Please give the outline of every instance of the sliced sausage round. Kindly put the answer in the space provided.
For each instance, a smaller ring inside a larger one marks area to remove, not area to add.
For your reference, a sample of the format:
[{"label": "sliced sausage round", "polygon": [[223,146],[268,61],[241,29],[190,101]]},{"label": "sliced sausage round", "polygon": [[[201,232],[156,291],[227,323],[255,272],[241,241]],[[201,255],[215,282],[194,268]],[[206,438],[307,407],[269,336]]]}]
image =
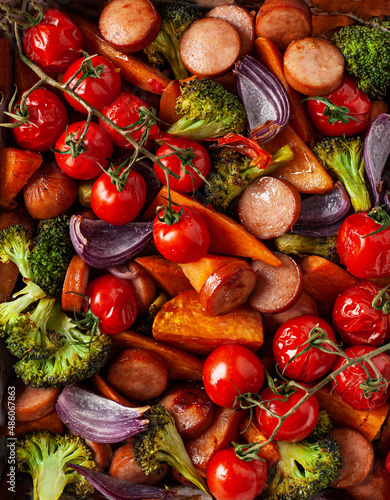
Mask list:
[{"label": "sliced sausage round", "polygon": [[241,224],[252,234],[260,239],[270,239],[282,235],[291,229],[299,217],[301,210],[301,198],[299,192],[289,182],[271,177],[265,176],[257,179],[250,184],[244,191],[239,199],[238,212]]},{"label": "sliced sausage round", "polygon": [[295,261],[289,256],[279,253],[274,253],[282,262],[282,266],[274,267],[261,261],[253,261],[251,265],[258,277],[257,285],[255,290],[249,299],[249,305],[253,308],[262,313],[278,313],[290,308],[298,301],[301,295],[303,286],[303,277],[301,269]]},{"label": "sliced sausage round", "polygon": [[228,22],[222,19],[211,17],[207,17],[195,21],[183,34],[180,43],[180,55],[184,65],[190,72],[198,76],[213,78],[224,74],[229,71],[240,54],[241,48],[241,44],[240,37],[236,29]]},{"label": "sliced sausage round", "polygon": [[344,78],[345,64],[344,57],[338,48],[325,39],[311,37],[307,37],[292,42],[288,47],[284,55],[284,71],[286,79],[290,86],[300,93],[311,96],[321,96],[329,94],[338,88],[341,84]]}]

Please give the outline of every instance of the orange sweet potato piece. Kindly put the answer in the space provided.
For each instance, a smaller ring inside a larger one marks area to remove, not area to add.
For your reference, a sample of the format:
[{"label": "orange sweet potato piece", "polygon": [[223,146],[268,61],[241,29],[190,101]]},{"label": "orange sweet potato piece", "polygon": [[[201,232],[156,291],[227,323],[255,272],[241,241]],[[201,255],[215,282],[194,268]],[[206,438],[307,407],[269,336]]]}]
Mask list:
[{"label": "orange sweet potato piece", "polygon": [[25,185],[33,173],[39,168],[42,163],[42,155],[38,153],[9,147],[0,148],[0,206],[7,210],[13,210],[18,204],[15,200],[15,198]]},{"label": "orange sweet potato piece", "polygon": [[355,284],[358,280],[346,271],[336,264],[329,261],[321,257],[309,255],[298,259],[299,264],[303,272],[303,288],[317,303],[320,317],[331,318],[334,303],[338,295]]},{"label": "orange sweet potato piece", "polygon": [[[258,443],[265,442],[268,438],[262,431],[254,418],[248,428],[249,420],[249,415],[240,421],[240,433],[248,443]],[[276,443],[272,441],[261,448],[260,454],[267,462],[269,469],[280,457]]]},{"label": "orange sweet potato piece", "polygon": [[195,290],[189,290],[180,294],[164,304],[156,316],[153,326],[153,335],[156,340],[170,344],[185,350],[199,354],[208,354],[221,345],[228,343],[235,343],[243,345],[254,351],[261,347],[263,343],[263,331],[261,314],[246,305],[239,306],[226,314],[219,316],[210,316],[205,313],[199,300],[199,296]]},{"label": "orange sweet potato piece", "polygon": [[[170,192],[172,201],[182,206],[189,206],[199,211],[205,220],[209,229],[211,242],[209,249],[210,253],[252,258],[254,260],[260,260],[274,266],[280,266],[281,262],[261,241],[249,233],[239,224],[229,217],[216,211],[211,206],[206,206],[191,198],[175,191],[171,189]],[[167,189],[164,185],[159,193],[148,208],[143,215],[143,220],[153,220],[158,206],[167,205]]]},{"label": "orange sweet potato piece", "polygon": [[18,438],[26,434],[34,432],[47,431],[54,434],[61,434],[64,432],[64,428],[63,424],[55,410],[42,417],[37,419],[23,422],[14,422],[12,426],[6,426],[6,437]]},{"label": "orange sweet potato piece", "polygon": [[312,36],[315,37],[319,37],[325,34],[329,31],[333,30],[337,28],[354,24],[354,20],[350,17],[346,15],[312,15],[312,27],[313,25]]}]

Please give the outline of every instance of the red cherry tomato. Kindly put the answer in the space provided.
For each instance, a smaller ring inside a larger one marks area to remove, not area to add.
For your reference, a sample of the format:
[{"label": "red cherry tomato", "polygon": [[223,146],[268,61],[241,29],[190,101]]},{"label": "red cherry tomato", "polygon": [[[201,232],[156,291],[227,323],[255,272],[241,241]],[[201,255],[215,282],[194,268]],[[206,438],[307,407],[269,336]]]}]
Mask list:
[{"label": "red cherry tomato", "polygon": [[237,457],[233,448],[229,448],[217,452],[210,461],[207,467],[207,484],[213,496],[216,500],[252,500],[258,496],[263,490],[266,483],[268,471],[267,462],[260,460],[244,461]]},{"label": "red cherry tomato", "polygon": [[134,287],[130,281],[118,278],[110,274],[106,274],[97,278],[89,283],[86,292],[91,310],[100,320],[99,327],[103,334],[116,334],[129,328],[134,322],[138,314],[138,307]]},{"label": "red cherry tomato", "polygon": [[[191,161],[194,168],[187,161],[183,169],[181,160],[175,155],[170,156],[160,159],[161,163],[171,170],[174,173],[180,175],[179,180],[172,176],[169,177],[170,187],[180,192],[189,193],[197,189],[203,184],[204,180],[197,174],[197,169],[205,179],[208,175],[211,167],[211,161],[206,149],[200,144],[193,140],[185,138],[170,139],[158,149],[156,156],[161,157],[168,154],[172,154],[173,150],[171,146],[182,149],[187,149],[192,148],[194,156]],[[154,164],[155,173],[162,184],[166,185],[167,181],[164,171],[156,164]]]},{"label": "red cherry tomato", "polygon": [[[310,332],[314,329],[325,337],[337,344],[333,330],[327,322],[317,316],[309,315],[303,315],[289,319],[280,326],[275,334],[273,341],[273,348],[274,358],[284,376],[304,382],[313,381],[325,375],[332,367],[335,361],[335,354],[331,354],[337,349],[323,342],[322,347],[332,352],[328,353],[314,347],[303,353],[301,352],[306,348]],[[302,353],[292,360],[291,359],[299,353]]]},{"label": "red cherry tomato", "polygon": [[[13,134],[16,142],[21,148],[40,153],[49,151],[54,145],[68,123],[68,115],[65,107],[61,100],[53,93],[43,88],[38,88],[30,93],[25,102],[29,115],[28,121],[13,129]],[[19,106],[20,100],[12,110],[14,111]],[[17,120],[11,119],[12,124]]]},{"label": "red cherry tomato", "polygon": [[390,226],[382,230],[383,226],[374,220],[371,216],[375,217],[384,211],[377,207],[368,213],[364,212],[351,215],[345,219],[337,234],[336,244],[336,248],[339,255],[341,264],[345,265],[348,271],[356,277],[360,279],[366,279],[384,277],[390,275]]},{"label": "red cherry tomato", "polygon": [[[207,224],[199,212],[189,207],[184,206],[182,214],[179,221],[169,225],[155,217],[153,228],[153,234],[154,242],[159,252],[167,259],[173,262],[180,263],[195,262],[206,255],[210,242],[210,237]],[[179,211],[178,206],[173,209]],[[162,217],[162,211],[158,216]]]},{"label": "red cherry tomato", "polygon": [[113,152],[113,145],[111,140],[107,133],[95,122],[90,122],[88,126],[87,132],[83,141],[85,145],[86,149],[75,157],[70,153],[70,147],[66,140],[72,133],[74,136],[74,142],[78,141],[85,130],[86,122],[81,121],[74,123],[67,127],[58,140],[55,146],[56,150],[63,151],[64,153],[55,152],[55,159],[60,168],[68,175],[73,178],[81,180],[89,180],[98,177],[102,172],[102,168],[106,167]]},{"label": "red cherry tomato", "polygon": [[46,72],[53,73],[59,73],[65,71],[71,63],[79,57],[79,51],[83,49],[84,41],[82,34],[76,24],[67,16],[57,9],[45,9],[43,18],[40,23],[24,31],[23,42],[23,47],[26,54],[29,58]]},{"label": "red cherry tomato", "polygon": [[358,283],[341,294],[336,299],[333,311],[333,323],[340,334],[344,342],[350,345],[355,345],[364,343],[377,346],[385,342],[390,333],[390,317],[386,310],[389,310],[390,296],[386,293],[379,300],[378,295],[382,288],[372,282],[366,281]]},{"label": "red cherry tomato", "polygon": [[[315,127],[322,133],[328,136],[339,136],[344,135],[349,136],[354,135],[366,129],[370,122],[370,113],[372,104],[367,94],[358,88],[355,80],[351,76],[346,76],[341,86],[332,93],[323,97],[318,100],[314,98],[307,101],[307,107],[308,113]],[[325,98],[332,102],[328,106],[323,102],[320,101]],[[332,103],[338,110],[331,110]],[[341,115],[347,123],[343,123],[340,117]],[[340,107],[347,108],[341,110]],[[330,114],[327,114],[329,110]]]},{"label": "red cherry tomato", "polygon": [[[274,439],[280,441],[296,442],[305,439],[313,430],[317,422],[319,414],[319,406],[317,398],[314,393],[304,402],[289,416],[284,420]],[[281,393],[276,394],[268,387],[260,393],[261,399],[267,406],[270,411],[277,415],[282,416],[286,414],[289,410],[297,404],[306,393],[301,388],[296,388],[287,396]],[[257,407],[256,414],[259,425],[266,435],[270,436],[278,424],[278,419],[267,410]]]},{"label": "red cherry tomato", "polygon": [[[74,90],[77,94],[95,108],[100,111],[117,97],[121,91],[122,81],[118,71],[111,61],[102,56],[95,55],[87,63],[84,57],[78,59],[68,68],[63,77],[63,81],[67,82],[73,77],[69,84],[70,89]],[[88,68],[90,63],[94,69],[98,66],[104,66],[104,70],[97,75],[92,75],[88,76],[75,88],[76,84],[83,75],[83,71],[79,71],[81,67]],[[69,95],[65,94],[66,99],[73,109],[82,113],[87,113],[85,107],[79,103]]]},{"label": "red cherry tomato", "polygon": [[105,173],[101,174],[93,185],[91,192],[91,204],[93,212],[101,219],[106,222],[113,225],[123,225],[135,219],[144,205],[146,198],[146,185],[142,176],[131,169],[123,190],[119,192],[116,186],[112,183],[109,175]]},{"label": "red cherry tomato", "polygon": [[264,379],[264,370],[260,360],[251,350],[244,346],[236,344],[228,344],[219,347],[212,352],[206,360],[203,369],[203,383],[207,394],[212,401],[218,405],[224,407],[233,407],[235,399],[238,395],[238,391],[241,393],[258,393],[263,385]]},{"label": "red cherry tomato", "polygon": [[[368,362],[365,361],[361,363],[357,363],[343,370],[332,383],[333,390],[346,402],[355,409],[362,410],[374,409],[386,402],[388,394],[386,385],[384,384],[371,394],[365,393],[363,385],[367,380],[367,370],[371,378],[376,378],[375,372]],[[390,383],[390,358],[386,353],[382,353],[370,358],[379,371],[386,382]],[[352,359],[374,351],[376,347],[360,344],[362,345],[351,346],[344,350],[345,354]],[[337,370],[346,363],[346,359],[339,357],[333,367],[333,371]]]}]

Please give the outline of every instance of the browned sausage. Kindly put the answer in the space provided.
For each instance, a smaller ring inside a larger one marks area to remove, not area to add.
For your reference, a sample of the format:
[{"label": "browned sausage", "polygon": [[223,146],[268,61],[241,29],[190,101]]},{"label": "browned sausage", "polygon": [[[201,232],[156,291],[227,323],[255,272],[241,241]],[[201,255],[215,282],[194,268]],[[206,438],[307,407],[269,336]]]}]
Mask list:
[{"label": "browned sausage", "polygon": [[93,388],[99,393],[106,398],[116,402],[124,406],[131,407],[137,407],[139,403],[129,401],[127,398],[125,398],[112,389],[108,384],[101,376],[100,374],[96,374],[89,379],[92,384]]},{"label": "browned sausage", "polygon": [[384,465],[379,460],[375,464],[372,472],[370,472],[364,480],[358,484],[347,489],[348,494],[355,500],[389,500],[390,496],[390,474],[386,472]]},{"label": "browned sausage", "polygon": [[93,459],[95,463],[98,470],[101,471],[108,471],[111,461],[113,454],[111,445],[108,443],[98,443],[85,439],[84,439],[86,444],[91,450],[93,455]]},{"label": "browned sausage", "polygon": [[160,402],[174,417],[177,429],[183,439],[193,439],[203,433],[211,424],[215,416],[216,408],[215,404],[210,400],[205,391],[199,384],[191,383],[185,383],[176,385],[164,394]]},{"label": "browned sausage", "polygon": [[115,48],[123,52],[127,53],[140,51],[149,45],[157,35],[161,26],[161,18],[157,10],[151,1],[147,0],[113,0],[108,3],[102,11],[99,20],[99,27],[102,37]]},{"label": "browned sausage", "polygon": [[195,21],[183,34],[180,43],[180,55],[184,65],[190,72],[198,76],[212,78],[225,74],[229,71],[240,54],[241,48],[241,43],[239,35],[236,29],[229,22],[218,18],[208,17]]},{"label": "browned sausage", "polygon": [[131,260],[126,263],[126,266],[131,273],[134,273],[134,277],[131,281],[135,289],[139,315],[145,314],[152,303],[156,295],[156,286],[155,282],[147,270],[135,261]]},{"label": "browned sausage", "polygon": [[300,93],[311,96],[321,96],[329,94],[338,88],[342,83],[344,76],[345,65],[343,55],[337,47],[324,39],[310,37],[306,37],[291,43],[288,47],[284,55],[284,71],[286,79],[290,86]]},{"label": "browned sausage", "polygon": [[240,37],[241,43],[241,49],[240,56],[244,56],[252,53],[254,45],[255,34],[254,23],[254,16],[246,9],[237,5],[229,4],[223,4],[217,6],[207,13],[205,17],[216,17],[228,21],[231,25],[235,27]]},{"label": "browned sausage", "polygon": [[256,288],[249,300],[249,305],[255,309],[262,313],[272,313],[281,312],[293,306],[299,299],[302,292],[303,284],[303,278],[301,269],[292,258],[281,253],[276,253],[277,257],[282,261],[283,265],[279,267],[273,267],[261,261],[253,261],[251,265],[259,277]]},{"label": "browned sausage", "polygon": [[368,438],[358,431],[349,427],[344,427],[340,426],[331,430],[331,434],[338,444],[343,460],[343,464],[338,478],[332,483],[332,487],[345,489],[353,486],[364,480],[373,468],[374,458],[374,452],[373,447]]},{"label": "browned sausage", "polygon": [[257,13],[255,22],[256,36],[270,39],[281,50],[285,50],[291,41],[301,38],[310,36],[312,32],[312,19],[310,10],[307,4],[302,0],[268,0],[262,6]]},{"label": "browned sausage", "polygon": [[124,350],[110,365],[107,372],[107,381],[115,389],[126,397],[139,401],[155,398],[161,394],[167,387],[168,375],[168,370],[166,364],[160,356],[154,352],[149,350],[133,348]]},{"label": "browned sausage", "polygon": [[239,199],[238,212],[241,224],[252,234],[260,239],[270,239],[282,235],[291,229],[299,217],[301,210],[301,198],[299,192],[289,182],[271,177],[265,176],[257,179],[250,184],[244,191]]}]

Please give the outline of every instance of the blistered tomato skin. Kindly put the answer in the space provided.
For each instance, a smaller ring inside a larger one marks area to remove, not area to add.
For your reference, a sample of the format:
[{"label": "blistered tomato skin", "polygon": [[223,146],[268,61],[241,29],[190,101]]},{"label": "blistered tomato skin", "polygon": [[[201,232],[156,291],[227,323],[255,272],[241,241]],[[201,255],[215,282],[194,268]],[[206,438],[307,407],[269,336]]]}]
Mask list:
[{"label": "blistered tomato skin", "polygon": [[24,31],[23,42],[23,47],[26,54],[29,58],[46,72],[51,73],[59,73],[65,71],[71,63],[79,57],[78,51],[82,50],[84,45],[84,39],[77,25],[67,16],[57,9],[45,9],[43,18],[40,23],[33,27],[29,28]]}]

